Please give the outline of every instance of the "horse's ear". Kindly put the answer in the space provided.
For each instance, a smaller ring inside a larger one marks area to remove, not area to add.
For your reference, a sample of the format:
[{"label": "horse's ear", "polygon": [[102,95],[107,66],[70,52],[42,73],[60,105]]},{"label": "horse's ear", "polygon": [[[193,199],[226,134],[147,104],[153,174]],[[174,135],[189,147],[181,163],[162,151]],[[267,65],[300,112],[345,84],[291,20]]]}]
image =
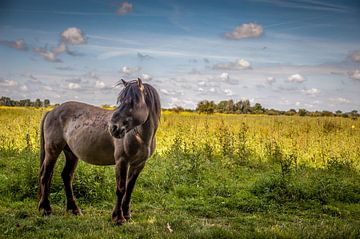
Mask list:
[{"label": "horse's ear", "polygon": [[127,86],[128,82],[127,82],[123,79],[121,79],[121,83],[122,82],[124,86]]},{"label": "horse's ear", "polygon": [[139,77],[137,80],[137,83],[141,91],[145,90],[144,89],[144,86],[141,79]]}]

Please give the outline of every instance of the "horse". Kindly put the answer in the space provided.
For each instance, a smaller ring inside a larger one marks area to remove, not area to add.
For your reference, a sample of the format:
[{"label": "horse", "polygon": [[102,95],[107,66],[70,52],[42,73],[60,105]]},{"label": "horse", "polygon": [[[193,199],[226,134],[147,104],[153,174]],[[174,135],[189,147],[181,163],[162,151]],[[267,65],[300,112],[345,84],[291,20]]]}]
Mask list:
[{"label": "horse", "polygon": [[122,79],[123,88],[119,94],[117,101],[118,107],[111,111],[83,103],[72,101],[64,103],[45,114],[41,122],[40,155],[39,198],[38,209],[45,215],[50,215],[52,211],[49,199],[50,186],[54,167],[60,153],[64,151],[65,163],[61,176],[63,180],[67,202],[66,209],[76,215],[82,215],[81,209],[76,205],[72,187],[72,179],[79,159],[94,165],[115,165],[116,183],[116,202],[112,212],[112,219],[114,223],[120,225],[131,219],[130,208],[130,200],[135,183],[147,160],[154,152],[156,145],[156,133],[161,113],[160,99],[158,93],[151,85],[144,83],[139,79],[127,82]]}]

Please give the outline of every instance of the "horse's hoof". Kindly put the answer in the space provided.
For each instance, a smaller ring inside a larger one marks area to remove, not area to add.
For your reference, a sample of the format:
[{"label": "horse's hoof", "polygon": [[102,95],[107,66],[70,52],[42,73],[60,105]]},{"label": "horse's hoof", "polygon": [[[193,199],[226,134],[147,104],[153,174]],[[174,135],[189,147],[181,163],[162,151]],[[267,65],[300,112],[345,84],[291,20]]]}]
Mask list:
[{"label": "horse's hoof", "polygon": [[50,209],[40,208],[39,211],[41,211],[42,215],[45,216],[50,216],[52,213],[51,207]]},{"label": "horse's hoof", "polygon": [[113,218],[113,221],[115,225],[119,225],[119,226],[125,223],[126,221],[127,220],[123,217],[117,217]]},{"label": "horse's hoof", "polygon": [[72,212],[74,215],[79,216],[83,216],[83,214],[80,208],[76,208],[78,209],[73,209]]},{"label": "horse's hoof", "polygon": [[131,214],[127,214],[129,215],[124,215],[124,218],[128,221],[130,221],[132,218]]},{"label": "horse's hoof", "polygon": [[38,207],[38,209],[41,213],[44,216],[48,216],[52,214],[52,210],[49,204],[40,203]]}]

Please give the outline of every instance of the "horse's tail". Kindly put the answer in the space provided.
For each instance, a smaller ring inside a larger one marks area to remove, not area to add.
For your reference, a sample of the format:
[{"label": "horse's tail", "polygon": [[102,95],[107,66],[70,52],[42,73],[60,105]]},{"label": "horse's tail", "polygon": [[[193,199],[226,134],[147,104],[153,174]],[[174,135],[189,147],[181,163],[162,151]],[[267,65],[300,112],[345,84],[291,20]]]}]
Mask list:
[{"label": "horse's tail", "polygon": [[46,112],[45,115],[44,115],[40,125],[40,164],[39,177],[39,181],[38,185],[39,185],[38,192],[38,196],[40,199],[41,195],[41,191],[40,187],[41,179],[42,170],[43,170],[42,166],[45,159],[45,147],[44,130],[44,124],[46,117],[49,112]]},{"label": "horse's tail", "polygon": [[45,147],[44,130],[44,124],[46,117],[49,112],[46,112],[41,122],[40,129],[40,170],[45,159]]}]

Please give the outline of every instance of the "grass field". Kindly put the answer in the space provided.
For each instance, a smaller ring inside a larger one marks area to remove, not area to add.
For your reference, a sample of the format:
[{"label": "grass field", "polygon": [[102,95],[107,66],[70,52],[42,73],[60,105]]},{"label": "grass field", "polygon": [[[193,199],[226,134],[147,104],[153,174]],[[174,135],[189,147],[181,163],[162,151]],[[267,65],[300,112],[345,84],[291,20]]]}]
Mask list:
[{"label": "grass field", "polygon": [[60,175],[64,161],[63,155],[59,158],[53,180],[50,199],[52,203],[54,214],[48,217],[41,216],[37,209],[37,185],[39,165],[39,124],[45,109],[0,107],[0,238],[192,238],[360,238],[360,121],[347,118],[247,115],[199,115],[195,113],[177,113],[163,112],[157,138],[157,151],[149,160],[136,185],[132,200],[133,221],[117,227],[111,221],[111,212],[115,199],[115,179],[113,167],[92,166],[83,162],[79,163],[74,182],[74,191],[85,216],[76,217],[65,211],[65,196]]}]

